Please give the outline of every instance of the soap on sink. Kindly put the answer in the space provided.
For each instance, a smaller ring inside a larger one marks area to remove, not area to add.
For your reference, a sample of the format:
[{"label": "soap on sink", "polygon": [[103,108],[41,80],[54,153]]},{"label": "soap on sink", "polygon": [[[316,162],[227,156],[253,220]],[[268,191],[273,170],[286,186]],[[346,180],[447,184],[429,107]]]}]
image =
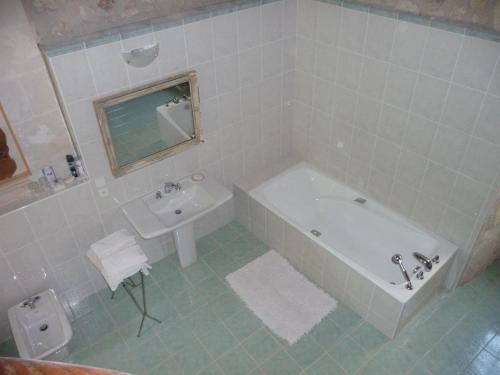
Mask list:
[{"label": "soap on sink", "polygon": [[204,180],[205,178],[205,176],[204,175],[200,173],[195,173],[197,174],[193,174],[191,178],[194,182],[200,182]]}]

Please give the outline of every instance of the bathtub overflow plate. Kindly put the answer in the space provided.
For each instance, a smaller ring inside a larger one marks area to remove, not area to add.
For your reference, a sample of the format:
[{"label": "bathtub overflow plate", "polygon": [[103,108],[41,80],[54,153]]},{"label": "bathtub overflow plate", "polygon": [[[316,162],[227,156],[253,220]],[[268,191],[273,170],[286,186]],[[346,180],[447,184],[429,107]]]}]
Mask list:
[{"label": "bathtub overflow plate", "polygon": [[182,213],[182,210],[178,209],[176,211],[175,209],[175,214],[178,215]]},{"label": "bathtub overflow plate", "polygon": [[40,331],[42,331],[42,332],[47,330],[48,328],[48,324],[42,324],[40,327]]},{"label": "bathtub overflow plate", "polygon": [[313,229],[310,231],[314,236],[319,237],[323,234],[320,231]]}]

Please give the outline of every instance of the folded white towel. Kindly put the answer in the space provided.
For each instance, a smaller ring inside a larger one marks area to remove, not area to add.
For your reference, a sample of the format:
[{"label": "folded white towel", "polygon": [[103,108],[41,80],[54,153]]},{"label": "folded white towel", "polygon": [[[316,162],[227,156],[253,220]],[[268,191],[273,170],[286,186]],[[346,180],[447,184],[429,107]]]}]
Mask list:
[{"label": "folded white towel", "polygon": [[95,253],[98,257],[104,257],[118,251],[136,244],[135,237],[129,233],[126,229],[121,229],[113,233],[91,245],[91,248]]},{"label": "folded white towel", "polygon": [[115,291],[123,280],[141,271],[147,276],[151,267],[147,262],[149,260],[138,245],[133,245],[101,258],[91,249],[88,250],[87,255],[90,260],[101,273],[112,291]]}]

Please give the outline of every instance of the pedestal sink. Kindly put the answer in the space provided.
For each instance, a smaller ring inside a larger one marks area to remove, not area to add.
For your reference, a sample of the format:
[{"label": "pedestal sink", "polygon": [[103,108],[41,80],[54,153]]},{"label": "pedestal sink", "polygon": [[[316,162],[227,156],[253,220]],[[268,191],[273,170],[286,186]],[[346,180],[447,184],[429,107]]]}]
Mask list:
[{"label": "pedestal sink", "polygon": [[231,192],[213,179],[207,178],[200,182],[195,182],[190,177],[179,181],[180,189],[165,193],[160,188],[132,201],[125,204],[122,209],[127,218],[143,239],[151,239],[173,231],[175,242],[179,259],[182,267],[186,267],[195,262],[197,257],[193,227],[193,222],[197,219],[213,210],[233,197]]}]

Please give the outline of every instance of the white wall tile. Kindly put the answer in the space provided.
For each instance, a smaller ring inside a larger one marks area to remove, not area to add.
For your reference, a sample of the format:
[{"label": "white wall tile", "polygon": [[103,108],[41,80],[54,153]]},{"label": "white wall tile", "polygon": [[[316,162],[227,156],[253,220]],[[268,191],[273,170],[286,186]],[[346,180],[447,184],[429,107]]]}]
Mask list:
[{"label": "white wall tile", "polygon": [[126,65],[121,55],[122,49],[121,42],[116,42],[107,44],[91,48],[86,50],[91,70],[94,78],[97,91],[99,95],[117,90],[126,88],[129,84],[127,74]]},{"label": "white wall tile", "polygon": [[277,40],[282,38],[283,34],[283,23],[284,9],[282,1],[278,1],[262,5],[261,22],[261,37],[263,42],[268,42]]},{"label": "white wall tile", "polygon": [[[262,73],[263,79],[274,76],[282,72],[283,70],[282,56],[283,54],[283,44],[280,40],[276,42],[269,43],[262,46]],[[311,51],[311,55],[315,55],[312,49]],[[311,65],[311,70],[313,67]]]},{"label": "white wall tile", "polygon": [[480,113],[475,131],[475,135],[482,139],[487,140],[496,144],[500,146],[500,97],[495,97],[488,95],[485,99]]},{"label": "white wall tile", "polygon": [[299,1],[297,3],[297,35],[309,38],[314,38],[315,36],[316,23],[318,2],[314,1]]},{"label": "white wall tile", "polygon": [[335,78],[337,66],[337,48],[324,48],[323,44],[315,43],[315,68],[314,72],[316,76],[329,80],[334,80]]},{"label": "white wall tile", "polygon": [[478,216],[483,203],[488,195],[488,185],[476,181],[466,176],[458,175],[451,194],[449,204],[456,209],[466,214],[473,216]]},{"label": "white wall tile", "polygon": [[462,158],[464,154],[468,142],[468,138],[467,134],[449,127],[444,126],[440,126],[435,137],[429,157],[432,160],[449,168],[456,169],[460,166]]},{"label": "white wall tile", "polygon": [[212,34],[211,19],[206,19],[201,21],[187,24],[184,28],[187,46],[188,65],[196,65],[207,61],[213,58]]},{"label": "white wall tile", "polygon": [[396,174],[396,179],[401,182],[415,189],[419,188],[425,172],[427,164],[427,160],[412,152],[406,149],[403,149],[399,161],[399,165]]},{"label": "white wall tile", "polygon": [[335,85],[334,84],[333,103],[333,113],[337,118],[350,124],[354,122],[355,115],[355,111],[357,100],[357,96],[355,92],[351,90]]},{"label": "white wall tile", "polygon": [[471,138],[466,151],[460,171],[466,175],[484,183],[491,184],[495,181],[496,175],[495,170],[497,170],[500,162],[500,147],[497,146],[489,142],[474,138]]},{"label": "white wall tile", "polygon": [[425,49],[421,69],[422,73],[423,72],[442,79],[450,80],[451,78],[463,37],[459,34],[438,29],[431,29],[428,42]]},{"label": "white wall tile", "polygon": [[358,98],[355,117],[355,126],[361,129],[363,129],[376,135],[378,128],[378,121],[382,106],[380,102],[369,98],[365,96],[359,95]]},{"label": "white wall tile", "polygon": [[361,94],[371,97],[375,99],[380,100],[383,94],[386,81],[389,64],[383,61],[377,60],[378,59],[365,58],[361,74],[359,90]]},{"label": "white wall tile", "polygon": [[388,71],[386,91],[385,94],[385,101],[390,104],[394,105],[403,109],[407,109],[409,108],[415,83],[417,79],[417,75],[415,72],[393,65],[392,65]]},{"label": "white wall tile", "polygon": [[1,250],[8,253],[26,245],[34,240],[34,235],[31,229],[28,221],[23,211],[17,210],[6,215],[0,216],[0,236],[2,240],[0,247]]},{"label": "white wall tile", "polygon": [[422,188],[423,193],[441,201],[442,202],[446,202],[454,182],[456,175],[457,174],[443,166],[430,162],[428,166],[425,174],[423,179]]},{"label": "white wall tile", "polygon": [[219,59],[215,60],[216,82],[217,92],[219,95],[228,93],[239,88],[239,77],[238,60],[238,56],[236,54],[224,57]]},{"label": "white wall tile", "polygon": [[212,18],[214,45],[213,43],[214,51],[214,57],[216,58],[234,53],[237,49],[237,13],[229,13]]},{"label": "white wall tile", "polygon": [[426,45],[429,33],[429,28],[425,26],[404,21],[398,21],[395,30],[394,45],[393,47],[391,61],[397,64],[410,69],[416,70],[419,68],[424,49]]},{"label": "white wall tile", "polygon": [[316,39],[322,43],[330,45],[337,43],[340,27],[341,11],[341,7],[337,6],[333,6],[329,4],[321,2],[316,5],[317,7],[316,34]]},{"label": "white wall tile", "polygon": [[426,76],[422,75],[417,80],[411,111],[415,113],[429,119],[436,121],[440,119],[441,112],[448,88],[449,83]]},{"label": "white wall tile", "polygon": [[255,84],[260,81],[262,72],[261,53],[261,48],[257,47],[253,47],[255,48],[248,49],[244,51],[239,54],[239,59],[240,81],[242,86],[253,84]]},{"label": "white wall tile", "polygon": [[339,52],[336,79],[336,81],[338,84],[350,89],[355,90],[358,88],[359,80],[361,72],[363,65],[363,60],[362,56],[348,51]]},{"label": "white wall tile", "polygon": [[402,143],[405,132],[407,126],[407,122],[408,112],[402,110],[396,107],[389,105],[383,105],[380,117],[379,124],[379,128],[378,135],[383,138],[394,143],[399,145]]},{"label": "white wall tile", "polygon": [[155,39],[160,45],[159,56],[158,56],[161,74],[164,75],[170,74],[181,71],[187,67],[187,62],[186,43],[184,33],[184,28],[179,26],[179,27],[170,28],[155,32]]},{"label": "white wall tile", "polygon": [[340,26],[340,32],[338,44],[341,47],[360,53],[363,51],[365,36],[367,21],[368,17],[367,13],[361,12],[343,7]]},{"label": "white wall tile", "polygon": [[498,43],[472,37],[466,36],[464,42],[462,49],[459,55],[455,73],[453,79],[453,81],[469,87],[479,89],[484,91],[487,87],[495,65],[500,49]]},{"label": "white wall tile", "polygon": [[442,123],[463,131],[467,133],[471,133],[478,115],[483,96],[481,92],[464,87],[451,84],[448,96],[445,105],[441,121]]},{"label": "white wall tile", "polygon": [[252,7],[237,13],[238,23],[238,49],[243,50],[257,46],[260,42],[260,23],[261,25],[260,16],[261,11],[260,7]]},{"label": "white wall tile", "polygon": [[403,143],[403,147],[408,149],[422,156],[427,156],[431,149],[432,143],[437,127],[436,123],[415,115],[410,115],[408,122],[407,131],[404,137]]},{"label": "white wall tile", "polygon": [[54,70],[54,74],[64,97],[66,102],[69,103],[76,100],[88,98],[93,96],[96,94],[96,90],[89,66],[87,60],[86,54],[84,50],[73,52],[57,56],[51,59],[51,64]]},{"label": "white wall tile", "polygon": [[24,209],[25,215],[31,226],[31,227],[37,238],[43,238],[52,234],[61,228],[68,226],[65,217],[58,200],[52,199],[45,199],[29,206]]},{"label": "white wall tile", "polygon": [[373,14],[370,14],[368,21],[365,50],[364,53],[369,56],[383,60],[389,60],[392,48],[396,22],[394,19]]}]

